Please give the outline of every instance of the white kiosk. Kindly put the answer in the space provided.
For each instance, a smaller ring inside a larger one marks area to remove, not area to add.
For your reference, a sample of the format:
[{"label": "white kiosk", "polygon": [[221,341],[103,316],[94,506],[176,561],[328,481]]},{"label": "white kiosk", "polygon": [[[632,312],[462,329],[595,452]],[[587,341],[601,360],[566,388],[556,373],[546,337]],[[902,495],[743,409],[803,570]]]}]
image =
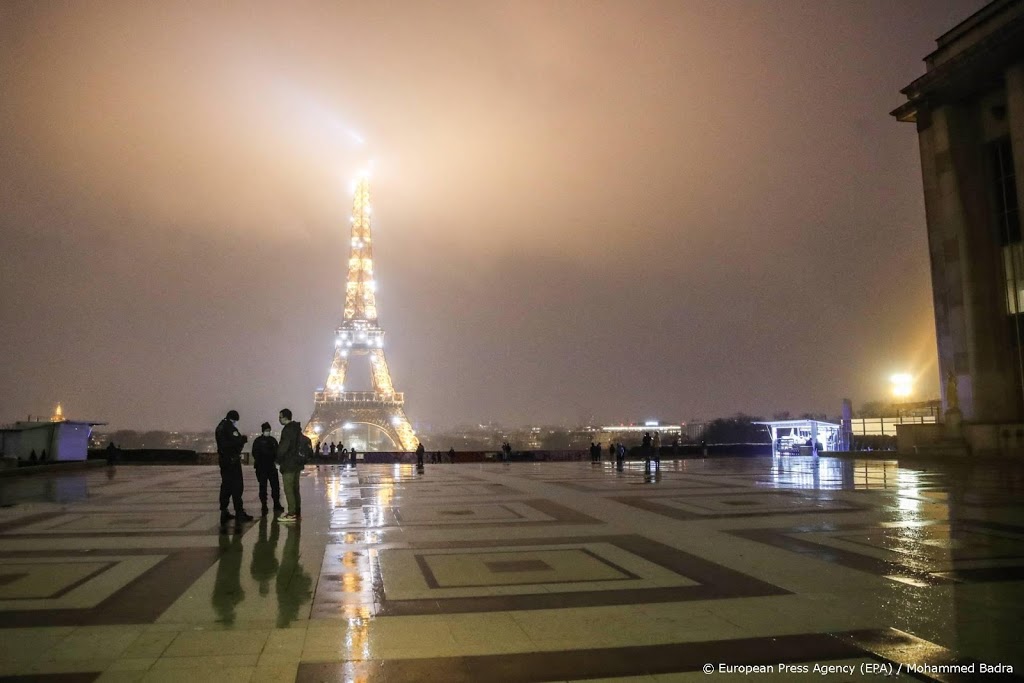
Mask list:
[{"label": "white kiosk", "polygon": [[786,455],[816,455],[821,451],[834,451],[841,450],[841,427],[837,424],[817,420],[803,419],[759,422],[754,423],[764,425],[768,428],[772,442],[772,455],[776,457]]}]

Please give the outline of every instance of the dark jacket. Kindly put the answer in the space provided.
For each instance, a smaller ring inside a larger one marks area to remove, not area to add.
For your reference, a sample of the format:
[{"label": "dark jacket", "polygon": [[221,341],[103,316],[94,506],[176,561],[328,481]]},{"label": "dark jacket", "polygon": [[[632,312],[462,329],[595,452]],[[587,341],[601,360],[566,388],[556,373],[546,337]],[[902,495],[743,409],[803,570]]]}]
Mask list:
[{"label": "dark jacket", "polygon": [[268,469],[273,467],[277,457],[278,443],[274,437],[261,435],[254,440],[252,447],[252,451],[255,469]]},{"label": "dark jacket", "polygon": [[299,442],[301,434],[300,424],[296,421],[291,421],[282,428],[281,439],[277,449],[277,461],[281,472],[286,473],[302,471],[303,463],[299,451]]},{"label": "dark jacket", "polygon": [[218,425],[215,431],[215,435],[219,457],[220,465],[233,464],[239,464],[242,448],[248,439],[238,431],[233,423],[225,418]]}]

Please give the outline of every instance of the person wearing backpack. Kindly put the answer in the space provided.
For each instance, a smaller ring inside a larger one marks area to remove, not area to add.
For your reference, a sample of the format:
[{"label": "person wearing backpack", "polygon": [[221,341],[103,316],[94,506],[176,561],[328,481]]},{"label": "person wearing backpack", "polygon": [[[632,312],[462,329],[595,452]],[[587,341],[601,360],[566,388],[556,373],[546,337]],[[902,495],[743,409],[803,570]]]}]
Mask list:
[{"label": "person wearing backpack", "polygon": [[[281,516],[278,520],[284,523],[301,521],[301,500],[299,488],[299,477],[304,465],[304,461],[312,451],[310,439],[302,434],[299,423],[293,420],[291,410],[286,408],[279,411],[279,421],[283,426],[277,453],[277,458],[288,509],[287,513]],[[303,453],[308,450],[309,454]]]}]

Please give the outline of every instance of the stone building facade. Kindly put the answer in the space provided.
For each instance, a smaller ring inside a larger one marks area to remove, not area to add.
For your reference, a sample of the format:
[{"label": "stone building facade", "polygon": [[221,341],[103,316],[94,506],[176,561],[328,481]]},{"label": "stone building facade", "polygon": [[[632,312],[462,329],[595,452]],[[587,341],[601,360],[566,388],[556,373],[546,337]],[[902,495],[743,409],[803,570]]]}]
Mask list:
[{"label": "stone building facade", "polygon": [[959,407],[966,422],[992,426],[1024,423],[1024,243],[1021,231],[1020,198],[1024,197],[1024,0],[995,0],[937,39],[937,49],[925,58],[926,72],[901,91],[908,101],[891,113],[899,121],[915,123],[918,132],[930,254],[940,373],[945,407],[949,409],[950,377],[955,377]]}]

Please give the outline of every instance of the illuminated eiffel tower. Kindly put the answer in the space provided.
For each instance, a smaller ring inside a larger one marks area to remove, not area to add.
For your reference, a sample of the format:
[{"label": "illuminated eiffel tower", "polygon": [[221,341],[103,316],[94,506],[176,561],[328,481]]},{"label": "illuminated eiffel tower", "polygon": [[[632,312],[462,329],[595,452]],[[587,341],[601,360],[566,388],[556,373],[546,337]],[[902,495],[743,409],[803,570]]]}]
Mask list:
[{"label": "illuminated eiffel tower", "polygon": [[[364,173],[356,181],[351,220],[351,239],[343,321],[336,331],[334,359],[325,386],[314,394],[314,411],[304,431],[312,440],[350,442],[352,434],[345,432],[363,424],[375,427],[391,441],[395,450],[413,451],[419,443],[404,411],[404,394],[395,391],[386,361],[383,346],[384,331],[379,326],[375,298],[376,284],[372,259],[371,206],[368,174]],[[344,383],[350,358],[369,356],[372,384],[372,391],[345,391]]]}]

